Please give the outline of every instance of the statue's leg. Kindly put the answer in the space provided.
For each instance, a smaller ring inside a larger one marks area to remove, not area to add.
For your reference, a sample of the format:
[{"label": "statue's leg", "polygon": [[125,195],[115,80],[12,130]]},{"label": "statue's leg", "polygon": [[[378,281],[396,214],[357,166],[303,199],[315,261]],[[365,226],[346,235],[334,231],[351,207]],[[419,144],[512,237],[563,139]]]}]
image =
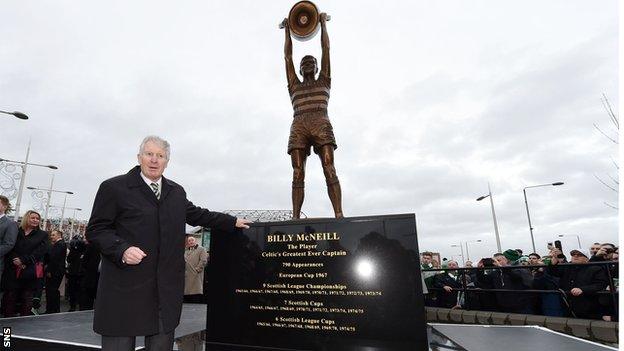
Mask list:
[{"label": "statue's leg", "polygon": [[334,147],[330,144],[322,145],[319,155],[322,165],[327,185],[328,193],[331,202],[335,213],[335,218],[342,218],[343,216],[341,201],[341,189],[334,164]]},{"label": "statue's leg", "polygon": [[294,149],[291,153],[291,161],[293,169],[292,195],[293,213],[293,219],[300,219],[300,214],[301,209],[304,199],[304,186],[305,170],[305,166],[307,155],[305,149]]}]

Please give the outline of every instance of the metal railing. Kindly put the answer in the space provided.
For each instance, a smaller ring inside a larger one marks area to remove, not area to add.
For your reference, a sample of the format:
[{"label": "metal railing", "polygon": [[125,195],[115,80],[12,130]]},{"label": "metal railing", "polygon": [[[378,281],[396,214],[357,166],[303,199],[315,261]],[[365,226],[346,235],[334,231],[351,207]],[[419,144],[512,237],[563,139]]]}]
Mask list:
[{"label": "metal railing", "polygon": [[[576,315],[570,305],[568,298],[572,294],[561,289],[492,289],[473,287],[469,287],[466,277],[469,271],[475,271],[516,270],[520,269],[533,270],[543,268],[545,272],[548,267],[558,267],[562,268],[580,266],[580,267],[595,266],[603,266],[608,278],[608,289],[591,294],[585,296],[596,296],[596,298],[602,295],[610,295],[613,310],[611,315],[617,315],[619,293],[615,284],[613,275],[610,269],[620,264],[618,261],[605,261],[603,262],[590,262],[581,264],[565,263],[560,263],[556,265],[521,265],[480,267],[460,268],[451,269],[447,268],[431,269],[421,269],[421,272],[440,272],[440,273],[452,271],[457,272],[457,276],[461,278],[461,289],[457,289],[453,288],[454,291],[461,291],[467,302],[470,295],[466,292],[475,293],[510,293],[533,294],[556,294],[560,296],[562,301],[565,305],[572,316],[576,319]],[[427,286],[428,291],[441,291],[445,292],[444,288],[439,288]]]}]

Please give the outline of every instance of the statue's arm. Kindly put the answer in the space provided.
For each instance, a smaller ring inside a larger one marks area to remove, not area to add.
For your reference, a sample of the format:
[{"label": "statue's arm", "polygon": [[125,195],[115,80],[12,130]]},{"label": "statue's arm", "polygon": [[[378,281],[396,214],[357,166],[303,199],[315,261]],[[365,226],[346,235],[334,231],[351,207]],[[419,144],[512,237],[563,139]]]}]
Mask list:
[{"label": "statue's arm", "polygon": [[295,72],[292,55],[292,41],[289,27],[287,19],[284,19],[283,26],[284,26],[285,38],[284,53],[286,69],[287,80],[289,85],[293,83],[294,81],[299,80]]},{"label": "statue's arm", "polygon": [[330,58],[329,51],[330,47],[329,40],[326,27],[327,15],[326,13],[320,13],[321,35],[321,44],[322,50],[321,69],[320,73],[325,75],[328,78],[330,78]]}]

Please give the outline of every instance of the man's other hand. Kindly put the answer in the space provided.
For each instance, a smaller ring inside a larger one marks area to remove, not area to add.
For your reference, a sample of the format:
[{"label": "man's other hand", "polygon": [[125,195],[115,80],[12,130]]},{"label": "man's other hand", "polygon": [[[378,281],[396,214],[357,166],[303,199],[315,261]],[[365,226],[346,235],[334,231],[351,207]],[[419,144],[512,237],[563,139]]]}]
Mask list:
[{"label": "man's other hand", "polygon": [[129,265],[135,265],[139,264],[142,260],[143,258],[147,256],[141,249],[137,247],[131,246],[124,252],[122,259],[123,262]]},{"label": "man's other hand", "polygon": [[250,228],[248,224],[252,223],[252,221],[246,219],[242,219],[238,218],[236,220],[236,225],[235,223],[236,228],[241,228],[246,229]]}]

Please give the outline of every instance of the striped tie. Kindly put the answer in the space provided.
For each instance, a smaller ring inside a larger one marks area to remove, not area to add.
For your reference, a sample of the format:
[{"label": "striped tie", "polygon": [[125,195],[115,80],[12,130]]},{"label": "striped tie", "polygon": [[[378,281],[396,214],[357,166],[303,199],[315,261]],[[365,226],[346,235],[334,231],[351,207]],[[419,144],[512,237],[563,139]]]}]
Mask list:
[{"label": "striped tie", "polygon": [[160,192],[158,183],[151,183],[150,185],[154,193],[158,200],[159,198],[160,200]]}]

